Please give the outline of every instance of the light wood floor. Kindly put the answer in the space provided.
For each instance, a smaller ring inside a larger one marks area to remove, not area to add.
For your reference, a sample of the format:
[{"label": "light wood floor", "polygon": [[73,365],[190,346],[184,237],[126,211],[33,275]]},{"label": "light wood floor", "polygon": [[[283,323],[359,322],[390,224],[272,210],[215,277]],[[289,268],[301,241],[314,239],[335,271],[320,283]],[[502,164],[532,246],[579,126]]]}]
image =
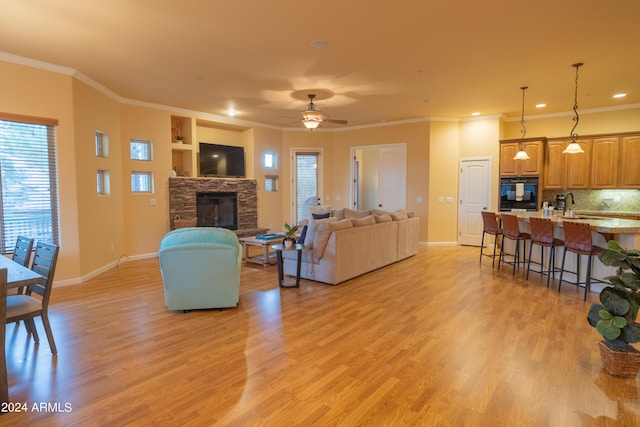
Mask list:
[{"label": "light wood floor", "polygon": [[[0,425],[103,425],[344,426],[521,426],[640,426],[637,380],[612,378],[602,371],[597,343],[600,337],[585,321],[589,303],[582,302],[582,290],[565,284],[560,295],[534,273],[527,282],[520,273],[513,280],[509,267],[498,273],[487,258],[478,264],[478,248],[464,247],[421,248],[417,256],[334,287],[304,280],[300,289],[278,289],[276,267],[243,266],[240,305],[235,309],[179,313],[166,310],[157,259],[128,262],[84,284],[54,289],[50,311],[59,354],[52,356],[40,320],[35,320],[43,339],[38,346],[26,337],[24,326],[7,325],[7,353],[11,401],[27,403],[29,412],[0,415]],[[33,403],[51,403],[55,412],[33,412]]]}]

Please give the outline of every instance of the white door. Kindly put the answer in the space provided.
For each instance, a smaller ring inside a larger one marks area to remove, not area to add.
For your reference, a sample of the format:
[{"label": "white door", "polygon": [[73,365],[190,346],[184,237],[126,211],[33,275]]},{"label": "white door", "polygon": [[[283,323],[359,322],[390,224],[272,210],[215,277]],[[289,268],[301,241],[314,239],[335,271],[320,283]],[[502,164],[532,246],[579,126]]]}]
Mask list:
[{"label": "white door", "polygon": [[378,208],[392,212],[406,207],[406,150],[404,146],[382,147],[380,153],[380,177],[379,186],[380,196]]},{"label": "white door", "polygon": [[459,235],[459,245],[465,245],[480,246],[482,235],[483,224],[481,212],[490,209],[491,203],[491,158],[484,159],[461,159],[461,170],[459,194],[460,195],[459,206],[459,219],[458,223]]},{"label": "white door", "polygon": [[352,180],[353,184],[351,198],[351,205],[356,209],[382,209],[388,212],[406,208],[406,144],[391,144],[378,146],[356,147],[352,148],[351,153],[353,161],[352,168]]}]

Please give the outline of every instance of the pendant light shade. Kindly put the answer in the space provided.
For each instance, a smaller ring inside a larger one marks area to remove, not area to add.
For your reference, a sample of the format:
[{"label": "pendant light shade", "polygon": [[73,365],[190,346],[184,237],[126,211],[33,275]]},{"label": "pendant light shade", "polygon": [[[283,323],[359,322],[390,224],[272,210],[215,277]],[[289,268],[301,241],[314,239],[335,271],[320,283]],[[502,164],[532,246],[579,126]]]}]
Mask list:
[{"label": "pendant light shade", "polygon": [[526,160],[530,159],[530,158],[524,149],[524,139],[526,134],[526,130],[524,118],[524,105],[525,91],[528,87],[524,86],[520,88],[522,91],[522,107],[521,124],[522,128],[521,132],[522,136],[521,142],[519,144],[519,150],[513,159],[516,160]]},{"label": "pendant light shade", "polygon": [[573,119],[575,123],[570,133],[571,142],[569,144],[562,153],[571,154],[575,154],[584,153],[584,151],[581,147],[577,141],[578,137],[578,134],[574,132],[578,124],[579,120],[579,116],[577,110],[578,107],[577,102],[578,80],[578,73],[579,67],[583,65],[583,63],[577,63],[572,65],[576,70],[575,84],[574,103],[573,109],[575,116]]}]

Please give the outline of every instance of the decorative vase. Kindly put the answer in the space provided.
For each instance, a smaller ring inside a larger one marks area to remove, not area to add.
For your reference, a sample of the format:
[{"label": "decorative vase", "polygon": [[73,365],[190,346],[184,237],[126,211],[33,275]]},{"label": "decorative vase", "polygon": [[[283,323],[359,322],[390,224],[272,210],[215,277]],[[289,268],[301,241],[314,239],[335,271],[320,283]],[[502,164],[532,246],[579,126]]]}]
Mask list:
[{"label": "decorative vase", "polygon": [[629,344],[621,345],[617,345],[602,341],[599,344],[601,357],[605,371],[614,376],[629,378],[635,378],[640,370],[640,352]]},{"label": "decorative vase", "polygon": [[283,240],[283,244],[286,249],[290,249],[295,243],[295,238],[291,237],[285,237]]}]

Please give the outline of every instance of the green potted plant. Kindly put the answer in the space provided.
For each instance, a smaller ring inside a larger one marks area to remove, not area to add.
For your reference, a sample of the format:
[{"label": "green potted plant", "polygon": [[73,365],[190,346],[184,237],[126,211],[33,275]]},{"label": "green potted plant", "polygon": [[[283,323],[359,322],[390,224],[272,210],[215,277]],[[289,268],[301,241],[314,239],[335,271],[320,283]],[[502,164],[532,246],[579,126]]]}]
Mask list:
[{"label": "green potted plant", "polygon": [[290,248],[291,247],[296,243],[295,234],[298,229],[298,228],[297,224],[292,226],[285,222],[284,226],[285,232],[285,236],[283,240],[283,244],[286,248]]},{"label": "green potted plant", "polygon": [[640,342],[640,324],[636,322],[640,304],[640,251],[633,249],[624,249],[615,241],[611,240],[604,251],[599,254],[599,258],[604,265],[618,268],[615,276],[604,277],[611,285],[603,288],[599,296],[600,304],[592,304],[588,314],[588,321],[605,339],[599,344],[605,370],[614,376],[635,377],[640,369],[640,352],[629,344]]}]

